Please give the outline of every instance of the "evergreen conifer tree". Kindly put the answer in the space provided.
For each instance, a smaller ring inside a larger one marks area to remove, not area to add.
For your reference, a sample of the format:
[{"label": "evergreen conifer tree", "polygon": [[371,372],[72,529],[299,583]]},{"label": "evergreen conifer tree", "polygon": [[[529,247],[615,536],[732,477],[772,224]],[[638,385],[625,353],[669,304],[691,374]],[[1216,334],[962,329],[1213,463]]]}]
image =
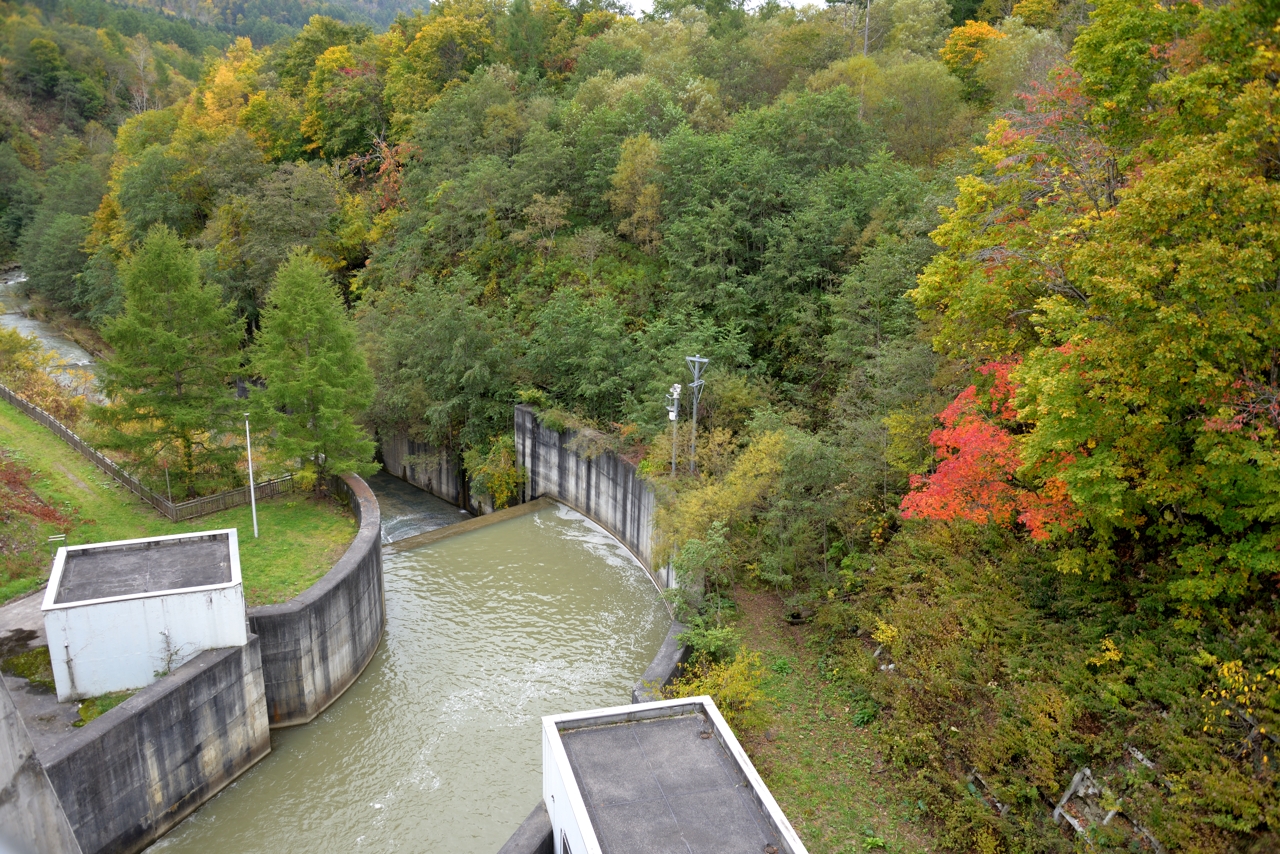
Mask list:
[{"label": "evergreen conifer tree", "polygon": [[255,423],[274,432],[274,447],[283,455],[307,460],[316,476],[316,491],[322,490],[328,475],[353,471],[367,475],[378,468],[372,462],[374,443],[355,417],[371,403],[374,388],[372,374],[358,345],[354,323],[348,318],[334,282],[322,263],[306,250],[295,250],[277,272],[251,353],[252,368],[265,384],[250,395]]},{"label": "evergreen conifer tree", "polygon": [[101,445],[127,453],[136,466],[155,475],[161,464],[174,464],[179,483],[189,498],[233,479],[239,448],[225,438],[234,427],[235,401],[231,382],[239,367],[238,347],[244,331],[215,286],[201,281],[194,254],[170,228],[159,224],[152,228],[123,273],[124,313],[105,324],[104,337],[115,353],[100,362],[98,375],[109,405],[94,408],[92,418],[101,429]]}]

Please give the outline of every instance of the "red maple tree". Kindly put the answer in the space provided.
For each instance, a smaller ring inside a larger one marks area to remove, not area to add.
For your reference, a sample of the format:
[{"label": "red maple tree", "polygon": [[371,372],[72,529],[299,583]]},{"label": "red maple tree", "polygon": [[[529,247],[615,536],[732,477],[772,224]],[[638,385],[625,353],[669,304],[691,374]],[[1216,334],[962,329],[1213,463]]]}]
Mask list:
[{"label": "red maple tree", "polygon": [[1022,465],[1013,428],[1017,425],[1017,413],[1012,404],[1018,386],[1009,377],[1018,360],[1014,359],[984,365],[979,372],[991,378],[991,388],[981,393],[975,384],[968,387],[938,416],[943,426],[929,435],[939,462],[933,474],[911,478],[912,491],[901,502],[903,517],[948,520],[962,519],[979,524],[996,524],[1007,528],[1020,521],[1033,539],[1048,540],[1056,530],[1071,531],[1078,525],[1078,516],[1063,481],[1050,477],[1036,491],[1025,487],[1018,482],[1018,471]]}]

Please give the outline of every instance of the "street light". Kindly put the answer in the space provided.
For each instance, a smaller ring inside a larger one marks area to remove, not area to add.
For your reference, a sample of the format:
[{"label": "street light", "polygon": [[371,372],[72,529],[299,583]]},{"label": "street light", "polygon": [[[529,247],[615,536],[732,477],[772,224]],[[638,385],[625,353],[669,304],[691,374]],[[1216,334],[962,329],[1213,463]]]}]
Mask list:
[{"label": "street light", "polygon": [[693,376],[692,389],[692,430],[691,455],[689,469],[691,473],[696,473],[696,440],[698,405],[704,383],[702,376],[709,359],[697,355],[686,357],[686,363]]},{"label": "street light", "polygon": [[669,419],[672,423],[672,477],[676,475],[677,457],[677,436],[679,401],[681,390],[681,385],[677,383],[672,386],[667,397],[668,403],[667,409],[669,414]]},{"label": "street light", "polygon": [[258,536],[258,525],[256,513],[256,499],[253,474],[249,419],[249,413],[245,411],[246,440],[249,480],[249,486],[254,533],[255,540]]}]

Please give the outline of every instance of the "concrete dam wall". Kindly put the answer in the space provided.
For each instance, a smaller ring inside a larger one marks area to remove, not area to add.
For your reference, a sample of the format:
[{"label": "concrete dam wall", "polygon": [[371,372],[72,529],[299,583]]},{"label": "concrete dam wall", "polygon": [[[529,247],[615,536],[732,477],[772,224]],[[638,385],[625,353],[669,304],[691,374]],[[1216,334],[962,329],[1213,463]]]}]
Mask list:
[{"label": "concrete dam wall", "polygon": [[388,473],[477,516],[495,512],[490,498],[473,494],[460,477],[457,461],[450,452],[411,439],[403,433],[395,433],[388,436],[379,436],[380,451],[384,468]]},{"label": "concrete dam wall", "polygon": [[86,854],[134,854],[149,845],[271,751],[258,639],[251,635],[246,646],[206,651],[93,721],[93,726],[76,731],[39,756],[77,840]]},{"label": "concrete dam wall", "polygon": [[272,728],[307,723],[323,711],[353,683],[372,658],[382,638],[385,620],[380,514],[377,501],[369,486],[356,475],[347,475],[334,485],[345,493],[359,524],[358,533],[343,556],[321,580],[288,602],[248,609],[249,629],[260,637],[262,652],[262,667],[269,721]]},{"label": "concrete dam wall", "polygon": [[518,465],[525,467],[529,476],[525,489],[525,500],[550,496],[573,508],[606,529],[629,549],[647,570],[653,573],[653,542],[655,499],[652,489],[639,478],[634,465],[608,451],[593,457],[582,456],[570,447],[575,434],[551,430],[542,424],[530,406],[515,406],[515,439]]}]

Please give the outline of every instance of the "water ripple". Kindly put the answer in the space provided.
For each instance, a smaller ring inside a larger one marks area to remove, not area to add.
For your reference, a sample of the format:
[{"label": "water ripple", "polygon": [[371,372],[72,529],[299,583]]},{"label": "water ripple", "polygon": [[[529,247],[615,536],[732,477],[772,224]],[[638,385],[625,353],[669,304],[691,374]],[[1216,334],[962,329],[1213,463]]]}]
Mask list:
[{"label": "water ripple", "polygon": [[455,854],[493,854],[541,796],[541,715],[625,703],[632,687],[660,645],[670,622],[656,589],[625,548],[600,528],[569,509],[557,506],[387,558],[385,566],[388,628],[382,646],[358,683],[311,725],[275,732],[271,755],[153,847],[168,853],[220,851],[271,854],[333,851],[417,852],[443,843]]}]

